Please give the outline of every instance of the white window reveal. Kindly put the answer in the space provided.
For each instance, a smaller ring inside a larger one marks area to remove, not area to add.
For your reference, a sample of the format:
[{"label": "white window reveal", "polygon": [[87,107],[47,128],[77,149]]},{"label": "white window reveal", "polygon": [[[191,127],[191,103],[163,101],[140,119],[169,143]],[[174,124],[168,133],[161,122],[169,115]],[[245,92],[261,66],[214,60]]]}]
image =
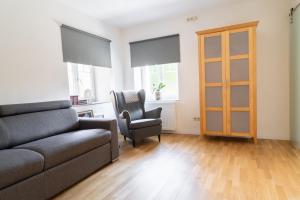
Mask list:
[{"label": "white window reveal", "polygon": [[96,101],[95,82],[95,70],[93,66],[78,64],[68,63],[68,69],[69,85],[70,95],[78,95],[79,99],[80,100]]},{"label": "white window reveal", "polygon": [[155,95],[153,89],[159,87],[157,86],[161,83],[165,85],[165,86],[161,91],[161,100],[176,100],[179,98],[178,83],[178,63],[172,63],[168,64],[156,65],[141,67],[135,67],[134,70],[134,81],[135,89],[137,90],[143,88],[146,92],[146,96],[147,100],[153,100],[155,99]]}]

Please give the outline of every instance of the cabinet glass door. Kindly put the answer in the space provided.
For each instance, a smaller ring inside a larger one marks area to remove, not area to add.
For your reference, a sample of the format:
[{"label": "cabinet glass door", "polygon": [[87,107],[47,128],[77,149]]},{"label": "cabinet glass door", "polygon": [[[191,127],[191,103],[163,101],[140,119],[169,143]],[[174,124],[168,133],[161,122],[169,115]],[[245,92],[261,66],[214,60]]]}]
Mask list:
[{"label": "cabinet glass door", "polygon": [[201,98],[202,104],[201,110],[203,118],[202,121],[202,132],[209,135],[224,135],[225,131],[226,131],[225,126],[226,115],[225,110],[226,105],[225,102],[226,98],[225,93],[225,47],[224,33],[215,33],[201,36],[201,41],[200,45],[202,45],[201,58],[202,66],[200,74],[201,78]]},{"label": "cabinet glass door", "polygon": [[244,28],[246,29],[241,29],[227,32],[227,51],[229,55],[227,57],[227,78],[226,76],[227,84],[227,95],[228,105],[227,109],[230,111],[227,114],[227,134],[234,136],[251,136],[251,114],[250,112],[252,104],[251,95],[252,86],[251,88],[252,71],[250,59],[252,55],[252,49],[250,38],[251,33],[250,28]]}]

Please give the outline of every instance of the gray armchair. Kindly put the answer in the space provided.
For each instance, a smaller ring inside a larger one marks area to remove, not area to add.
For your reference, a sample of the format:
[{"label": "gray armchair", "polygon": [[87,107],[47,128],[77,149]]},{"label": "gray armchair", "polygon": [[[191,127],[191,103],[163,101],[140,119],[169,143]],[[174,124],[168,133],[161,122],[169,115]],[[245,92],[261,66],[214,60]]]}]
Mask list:
[{"label": "gray armchair", "polygon": [[160,118],[162,109],[161,107],[151,110],[145,112],[145,91],[143,90],[137,91],[139,92],[133,91],[111,92],[113,104],[118,123],[121,133],[124,137],[125,141],[127,137],[131,139],[135,148],[136,144],[136,141],[141,140],[148,137],[154,136],[158,136],[159,143],[160,141],[160,136],[161,132],[162,122]]}]

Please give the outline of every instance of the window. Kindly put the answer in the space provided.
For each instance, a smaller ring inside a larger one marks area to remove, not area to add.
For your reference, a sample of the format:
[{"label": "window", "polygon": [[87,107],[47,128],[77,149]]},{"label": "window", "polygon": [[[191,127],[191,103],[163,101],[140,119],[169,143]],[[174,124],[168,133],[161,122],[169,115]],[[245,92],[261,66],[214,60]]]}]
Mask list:
[{"label": "window", "polygon": [[89,100],[94,101],[96,100],[95,87],[95,73],[94,68],[95,67],[86,65],[78,64],[68,63],[68,69],[69,85],[70,95],[78,95],[80,100]]},{"label": "window", "polygon": [[134,77],[135,89],[137,90],[142,88],[145,89],[147,95],[146,96],[147,99],[150,100],[154,99],[153,90],[153,84],[157,85],[162,82],[166,85],[161,91],[161,95],[163,100],[174,100],[178,99],[179,96],[178,91],[178,63],[172,63],[170,64],[166,64],[149,66],[141,67],[135,67],[134,70]]}]

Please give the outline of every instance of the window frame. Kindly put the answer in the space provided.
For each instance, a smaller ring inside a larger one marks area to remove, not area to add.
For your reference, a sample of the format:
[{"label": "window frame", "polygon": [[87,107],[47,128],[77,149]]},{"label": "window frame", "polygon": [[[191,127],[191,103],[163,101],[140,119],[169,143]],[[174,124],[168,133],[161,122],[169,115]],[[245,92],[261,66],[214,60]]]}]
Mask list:
[{"label": "window frame", "polygon": [[[94,66],[81,64],[73,63],[68,62],[67,64],[68,66],[66,67],[71,67],[72,76],[73,80],[72,79],[74,91],[74,93],[73,95],[70,87],[70,77],[68,73],[69,90],[70,96],[74,95],[78,95],[79,100],[87,100],[92,102],[96,102],[97,96],[96,91],[96,84],[95,80],[96,76],[95,74],[95,70]],[[90,72],[91,76],[90,75],[91,79],[92,98],[88,99],[82,98],[80,97],[79,74],[79,67],[80,65],[85,66],[89,66],[91,70]]]},{"label": "window frame", "polygon": [[[164,101],[175,100],[175,101],[179,100],[179,64],[181,63],[165,63],[167,64],[155,65],[144,66],[138,67],[134,67],[134,73],[133,71],[134,81],[134,86],[135,90],[141,89],[141,88],[146,90],[146,93],[152,91],[152,86],[146,86],[148,85],[147,82],[149,81],[145,80],[150,78],[148,77],[150,73],[149,67],[151,67],[158,66],[160,70],[159,71],[159,78],[161,82],[163,82],[164,76],[163,72],[164,70],[162,66],[170,64],[176,64],[177,70],[177,93],[175,98],[163,98],[163,95],[161,100]],[[150,95],[146,95],[146,101],[151,101],[155,100],[154,97],[153,92],[151,92]],[[139,70],[138,71],[139,74],[137,75],[135,70]],[[151,91],[147,91],[150,89],[147,87],[151,87],[150,90]],[[137,77],[140,80],[136,80]]]}]

